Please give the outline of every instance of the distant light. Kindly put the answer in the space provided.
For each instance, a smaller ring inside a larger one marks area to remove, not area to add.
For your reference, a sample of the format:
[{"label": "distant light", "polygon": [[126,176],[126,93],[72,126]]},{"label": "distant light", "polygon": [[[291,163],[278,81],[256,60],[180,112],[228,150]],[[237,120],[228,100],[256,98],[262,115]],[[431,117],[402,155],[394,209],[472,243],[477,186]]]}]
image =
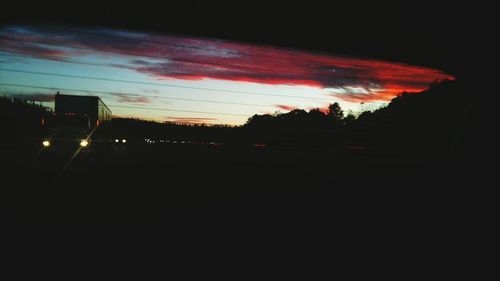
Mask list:
[{"label": "distant light", "polygon": [[47,140],[46,140],[42,142],[43,146],[45,147],[49,147],[50,146],[50,142]]},{"label": "distant light", "polygon": [[87,140],[83,140],[80,142],[80,146],[85,147],[88,145],[88,141]]},{"label": "distant light", "polygon": [[115,143],[118,143],[119,141],[119,139],[115,139]]},{"label": "distant light", "polygon": [[122,143],[126,143],[128,141],[126,139],[122,139]]}]

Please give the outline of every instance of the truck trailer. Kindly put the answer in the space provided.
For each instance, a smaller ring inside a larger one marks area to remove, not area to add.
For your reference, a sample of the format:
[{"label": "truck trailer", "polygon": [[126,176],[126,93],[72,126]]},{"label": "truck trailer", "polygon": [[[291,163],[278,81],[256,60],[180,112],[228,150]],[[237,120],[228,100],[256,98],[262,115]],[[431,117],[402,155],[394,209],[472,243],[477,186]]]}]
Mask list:
[{"label": "truck trailer", "polygon": [[[83,96],[60,94],[58,91],[55,97],[55,108],[53,117],[44,124],[48,130],[46,136],[42,141],[42,145],[47,148],[51,147],[68,148],[76,147],[87,148],[95,138],[94,134],[97,128],[104,125],[110,121],[112,114],[110,110],[98,96]],[[96,141],[104,141],[98,139]]]}]

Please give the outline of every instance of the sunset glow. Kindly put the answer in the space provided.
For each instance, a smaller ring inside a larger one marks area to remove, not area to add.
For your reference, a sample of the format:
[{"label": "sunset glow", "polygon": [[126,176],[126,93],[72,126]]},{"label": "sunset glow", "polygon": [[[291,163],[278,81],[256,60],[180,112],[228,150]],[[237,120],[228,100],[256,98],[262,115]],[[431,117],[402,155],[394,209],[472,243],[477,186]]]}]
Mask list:
[{"label": "sunset glow", "polygon": [[355,113],[380,107],[402,92],[419,92],[428,88],[431,83],[455,77],[435,69],[377,60],[356,58],[267,46],[247,44],[218,40],[106,29],[95,29],[37,26],[0,26],[0,95],[15,95],[51,106],[52,98],[56,90],[68,94],[97,95],[113,110],[113,115],[179,123],[193,123],[242,125],[251,115],[299,109],[327,108],[329,104],[336,102],[346,111],[350,110]]}]

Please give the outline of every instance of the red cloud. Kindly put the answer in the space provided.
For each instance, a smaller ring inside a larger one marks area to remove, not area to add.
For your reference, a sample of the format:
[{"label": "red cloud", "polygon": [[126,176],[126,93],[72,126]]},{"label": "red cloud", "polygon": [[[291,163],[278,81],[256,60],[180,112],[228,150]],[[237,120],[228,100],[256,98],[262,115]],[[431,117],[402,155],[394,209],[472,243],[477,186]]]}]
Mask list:
[{"label": "red cloud", "polygon": [[[116,55],[134,56],[127,65],[121,66],[158,78],[171,78],[189,80],[212,79],[270,84],[302,85],[323,88],[355,87],[367,89],[367,93],[359,93],[355,91],[333,94],[337,98],[349,101],[388,101],[401,92],[416,92],[424,90],[434,81],[454,78],[452,76],[434,69],[384,61],[320,54],[310,52],[265,46],[261,46],[186,37],[158,35],[143,33],[127,33],[110,30],[68,30],[57,28],[11,27],[0,30],[1,50],[16,53],[21,53],[35,57],[50,59],[68,59],[81,53],[82,49]],[[61,47],[76,47],[75,51],[68,53],[57,49],[54,45]]]},{"label": "red cloud", "polygon": [[7,40],[0,38],[0,47],[1,45],[0,51],[7,51],[16,54],[35,57],[38,58],[57,60],[61,60],[69,54],[61,50],[54,47],[48,47],[31,43],[32,42],[22,42]]},{"label": "red cloud", "polygon": [[278,108],[283,110],[290,111],[297,109],[298,109],[298,108],[294,106],[282,105],[274,105]]}]

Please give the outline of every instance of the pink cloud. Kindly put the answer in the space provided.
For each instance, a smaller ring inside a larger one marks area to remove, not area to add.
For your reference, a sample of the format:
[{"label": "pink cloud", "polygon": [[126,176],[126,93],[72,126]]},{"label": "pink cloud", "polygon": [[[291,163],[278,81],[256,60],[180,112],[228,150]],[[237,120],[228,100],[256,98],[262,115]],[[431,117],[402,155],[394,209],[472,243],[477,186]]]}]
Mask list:
[{"label": "pink cloud", "polygon": [[278,108],[283,110],[290,111],[297,109],[298,109],[298,108],[294,106],[284,105],[274,105]]},{"label": "pink cloud", "polygon": [[169,78],[188,80],[213,79],[230,81],[309,86],[321,88],[357,87],[376,90],[371,90],[367,93],[352,91],[331,94],[337,98],[349,101],[388,101],[401,92],[417,92],[427,89],[430,84],[438,80],[453,79],[452,76],[435,69],[377,60],[353,58],[266,46],[243,44],[224,41],[140,33],[129,33],[110,30],[67,30],[60,28],[13,27],[0,29],[0,50],[15,53],[19,53],[39,58],[61,60],[74,58],[82,53],[81,49],[70,51],[63,51],[57,47],[77,47],[90,51],[109,54],[115,56],[131,56],[128,64],[115,66],[131,69],[158,79]]}]

